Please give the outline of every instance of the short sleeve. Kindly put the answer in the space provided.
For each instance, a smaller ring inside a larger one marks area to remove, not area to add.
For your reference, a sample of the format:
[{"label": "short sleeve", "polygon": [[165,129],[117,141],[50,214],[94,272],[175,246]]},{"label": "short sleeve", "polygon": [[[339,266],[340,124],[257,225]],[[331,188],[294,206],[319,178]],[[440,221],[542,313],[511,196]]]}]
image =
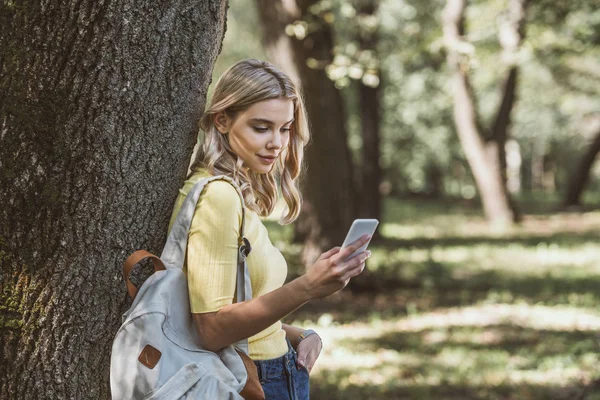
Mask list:
[{"label": "short sleeve", "polygon": [[229,182],[218,180],[210,183],[205,187],[196,207],[189,232],[187,252],[187,274],[191,312],[196,313],[213,312],[233,302],[236,280],[238,240],[242,217],[242,202],[236,189]]}]

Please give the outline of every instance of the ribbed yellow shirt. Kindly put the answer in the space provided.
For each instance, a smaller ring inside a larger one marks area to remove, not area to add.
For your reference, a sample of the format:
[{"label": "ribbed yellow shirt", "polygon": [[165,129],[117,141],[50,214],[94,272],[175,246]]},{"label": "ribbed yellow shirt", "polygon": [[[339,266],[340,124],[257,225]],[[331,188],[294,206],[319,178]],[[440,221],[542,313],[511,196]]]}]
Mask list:
[{"label": "ribbed yellow shirt", "polygon": [[[229,183],[223,180],[210,182],[204,189],[195,210],[188,238],[187,254],[183,272],[187,274],[191,313],[213,312],[233,302],[236,285],[237,247],[242,215],[242,204],[236,189]],[[245,236],[251,242],[252,250],[247,259],[253,293],[253,297],[258,297],[278,288],[284,284],[287,273],[287,263],[278,249],[274,247],[268,236],[267,230],[260,218],[254,211],[245,208]],[[281,322],[279,321],[264,330],[249,338],[249,356],[257,361],[283,356],[287,351],[287,344]],[[169,232],[186,196],[195,183],[202,178],[210,176],[207,170],[201,169],[186,180],[177,197],[169,226]]]}]

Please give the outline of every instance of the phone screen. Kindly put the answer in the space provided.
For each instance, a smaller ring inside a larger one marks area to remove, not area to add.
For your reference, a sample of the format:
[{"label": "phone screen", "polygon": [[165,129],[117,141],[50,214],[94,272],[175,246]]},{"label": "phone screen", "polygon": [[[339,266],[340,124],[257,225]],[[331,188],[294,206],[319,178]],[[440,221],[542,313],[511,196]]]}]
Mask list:
[{"label": "phone screen", "polygon": [[[366,234],[373,236],[378,225],[379,221],[376,219],[355,219],[350,228],[342,245],[342,249],[348,246],[357,240],[362,236]],[[366,250],[370,242],[370,241],[366,243],[353,253],[353,254],[346,258],[346,260]]]}]

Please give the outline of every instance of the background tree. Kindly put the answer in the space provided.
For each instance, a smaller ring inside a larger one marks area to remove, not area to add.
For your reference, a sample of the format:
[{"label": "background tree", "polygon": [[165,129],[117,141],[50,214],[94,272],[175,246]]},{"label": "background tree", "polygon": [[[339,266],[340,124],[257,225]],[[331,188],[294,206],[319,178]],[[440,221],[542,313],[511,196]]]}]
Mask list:
[{"label": "background tree", "polygon": [[65,0],[49,2],[0,2],[0,199],[0,354],[0,392],[3,398],[36,399],[109,398],[109,364],[111,343],[128,300],[120,272],[124,258],[139,247],[159,253],[163,245],[173,202],[184,177],[196,136],[214,61],[219,51],[224,31],[227,4],[226,0],[147,3]]},{"label": "background tree", "polygon": [[361,77],[357,82],[362,137],[361,178],[360,215],[366,218],[372,218],[381,219],[381,208],[382,198],[381,193],[382,173],[380,165],[380,144],[381,104],[381,79],[378,47],[379,41],[379,20],[377,12],[379,4],[379,0],[357,0],[355,4],[357,13],[356,18],[360,28],[355,30],[356,39],[358,43],[359,53],[358,57],[360,64],[351,66],[361,71],[356,71],[356,78]]},{"label": "background tree", "polygon": [[569,182],[563,203],[564,207],[579,206],[581,202],[581,196],[590,178],[592,167],[597,156],[600,151],[600,132],[597,132],[594,136],[592,141],[588,147],[573,171],[571,179]]},{"label": "background tree", "polygon": [[341,244],[352,221],[357,215],[356,199],[351,156],[347,143],[346,121],[343,100],[338,90],[327,76],[325,69],[333,60],[334,39],[332,26],[333,14],[330,4],[313,0],[300,0],[293,2],[267,2],[257,1],[262,26],[264,26],[263,41],[267,49],[282,40],[285,33],[290,37],[294,65],[301,83],[311,124],[312,135],[311,142],[305,153],[307,169],[302,189],[304,200],[302,212],[296,224],[296,239],[304,243],[304,251],[303,258],[307,264],[312,263],[323,249]]},{"label": "background tree", "polygon": [[297,60],[292,45],[292,39],[290,33],[290,27],[301,18],[301,12],[296,1],[268,0],[255,0],[255,4],[260,18],[262,30],[261,41],[269,60],[288,74],[296,83],[301,84],[296,65]]},{"label": "background tree", "polygon": [[503,83],[502,99],[492,126],[488,134],[481,122],[476,109],[476,103],[468,75],[469,66],[467,53],[471,52],[471,46],[465,39],[464,14],[467,0],[448,0],[444,13],[444,37],[448,53],[448,62],[452,70],[455,122],[458,135],[476,182],[486,216],[494,224],[505,226],[518,219],[518,212],[508,193],[506,185],[506,174],[505,147],[512,109],[515,102],[518,70],[513,57],[523,37],[526,0],[510,0],[505,20],[500,30],[499,40],[508,57],[513,58]]}]

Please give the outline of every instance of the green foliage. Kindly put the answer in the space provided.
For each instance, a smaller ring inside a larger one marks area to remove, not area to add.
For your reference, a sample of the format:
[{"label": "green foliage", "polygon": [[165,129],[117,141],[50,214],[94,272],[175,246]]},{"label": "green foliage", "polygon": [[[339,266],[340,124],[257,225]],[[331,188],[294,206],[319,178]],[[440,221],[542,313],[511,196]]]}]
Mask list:
[{"label": "green foliage", "polygon": [[[553,213],[559,193],[534,192],[517,198],[526,215],[524,222],[500,235],[491,231],[481,216],[472,180],[454,130],[452,99],[442,41],[441,14],[445,1],[426,2],[387,0],[379,1],[377,51],[364,56],[358,41],[367,25],[357,17],[356,3],[348,0],[320,1],[312,11],[333,26],[336,33],[335,65],[328,70],[343,94],[347,106],[350,146],[357,154],[361,147],[355,82],[370,68],[378,71],[383,92],[381,164],[392,193],[447,194],[446,201],[387,197],[382,224],[383,241],[373,245],[366,280],[329,298],[311,302],[289,317],[287,322],[318,329],[326,345],[311,377],[313,398],[522,399],[593,399],[600,382],[597,331],[600,327],[598,308],[600,213],[592,208],[582,214]],[[558,190],[564,186],[570,169],[597,128],[600,93],[599,35],[600,11],[591,0],[555,3],[548,0],[530,1],[525,39],[516,59],[520,69],[518,100],[513,111],[511,134],[520,145],[524,177],[529,176],[535,159],[543,158]],[[466,16],[467,40],[474,46],[469,71],[483,125],[491,125],[500,101],[502,78],[511,65],[503,62],[497,38],[497,21],[508,5],[506,0],[480,0],[469,3]],[[240,0],[231,4],[228,35],[215,73],[238,57],[262,57],[256,19],[250,0]],[[285,253],[291,279],[303,272],[300,246],[290,244],[293,226],[280,226],[270,219],[267,223],[273,243]],[[587,192],[585,202],[598,205],[598,193]],[[288,30],[294,35],[310,26],[306,22]],[[597,180],[591,187],[600,190]]]},{"label": "green foliage", "polygon": [[[378,1],[378,12],[371,16],[360,13],[359,5],[366,2],[346,0],[324,0],[315,3],[305,19],[288,26],[288,35],[305,35],[316,22],[330,24],[335,30],[334,62],[327,67],[314,60],[315,67],[325,68],[342,92],[347,107],[349,143],[359,168],[361,141],[356,84],[359,79],[382,87],[381,160],[387,187],[394,193],[414,193],[470,199],[476,195],[471,174],[456,136],[452,112],[452,94],[442,41],[441,16],[445,1],[439,0],[429,2],[386,0]],[[598,129],[600,102],[600,12],[593,1],[585,0],[559,3],[539,0],[530,2],[525,30],[525,39],[515,59],[520,71],[517,101],[513,111],[510,136],[516,139],[521,153],[524,190],[540,190],[541,181],[532,181],[537,160],[543,159],[545,191],[562,191],[573,167]],[[508,2],[504,0],[481,0],[469,3],[466,16],[467,40],[474,46],[470,58],[470,75],[481,119],[485,127],[490,127],[497,113],[504,74],[512,64],[503,61],[501,48],[498,42],[498,21],[506,12]],[[249,57],[265,58],[260,43],[260,29],[254,3],[248,0],[238,0],[230,5],[228,28],[222,52],[215,69],[215,76],[238,59]],[[376,48],[364,48],[361,42],[374,36],[380,36]],[[593,179],[589,188],[600,191],[600,181]],[[600,173],[598,166],[594,177]]]}]

